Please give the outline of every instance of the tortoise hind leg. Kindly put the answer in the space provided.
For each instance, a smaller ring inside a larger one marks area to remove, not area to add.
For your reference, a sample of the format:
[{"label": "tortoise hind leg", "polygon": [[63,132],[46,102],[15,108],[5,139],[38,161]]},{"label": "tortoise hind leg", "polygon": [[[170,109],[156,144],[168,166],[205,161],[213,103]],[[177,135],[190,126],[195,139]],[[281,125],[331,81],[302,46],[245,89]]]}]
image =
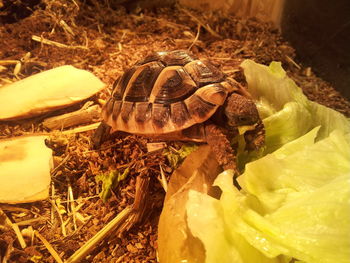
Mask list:
[{"label": "tortoise hind leg", "polygon": [[219,127],[214,124],[208,123],[210,124],[205,124],[205,139],[208,144],[211,148],[215,155],[218,162],[225,170],[229,169],[233,169],[238,176],[239,174],[237,167],[236,158],[236,154],[234,150],[231,146],[229,141],[227,137]]},{"label": "tortoise hind leg", "polygon": [[94,149],[99,149],[102,144],[110,138],[110,133],[111,127],[104,122],[101,122],[101,123],[96,130],[91,139],[91,148]]}]

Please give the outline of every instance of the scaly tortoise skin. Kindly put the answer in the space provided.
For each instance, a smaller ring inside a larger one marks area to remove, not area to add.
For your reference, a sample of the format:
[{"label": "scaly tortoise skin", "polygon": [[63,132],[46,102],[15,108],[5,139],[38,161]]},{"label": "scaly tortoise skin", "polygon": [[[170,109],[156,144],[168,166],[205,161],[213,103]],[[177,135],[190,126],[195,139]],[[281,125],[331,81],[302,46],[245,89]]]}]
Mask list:
[{"label": "scaly tortoise skin", "polygon": [[168,52],[157,52],[150,55],[127,70],[114,84],[112,95],[103,108],[102,113],[104,124],[111,128],[110,132],[119,131],[168,139],[179,139],[199,141],[206,141],[212,148],[219,162],[225,169],[230,168],[236,169],[235,153],[231,147],[227,135],[236,132],[238,126],[256,124],[256,131],[248,133],[248,137],[251,142],[252,148],[259,148],[264,142],[264,130],[255,105],[247,92],[234,81],[226,77],[223,73],[207,60],[199,60],[185,51],[177,50]]}]

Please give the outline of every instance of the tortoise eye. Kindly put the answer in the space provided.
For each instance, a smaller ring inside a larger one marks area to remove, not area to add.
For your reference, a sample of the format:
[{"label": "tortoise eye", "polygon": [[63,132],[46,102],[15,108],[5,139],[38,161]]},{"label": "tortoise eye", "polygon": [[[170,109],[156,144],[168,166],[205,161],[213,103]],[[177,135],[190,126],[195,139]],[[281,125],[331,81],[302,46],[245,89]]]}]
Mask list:
[{"label": "tortoise eye", "polygon": [[249,118],[244,116],[239,116],[238,118],[240,123],[244,123],[249,122]]},{"label": "tortoise eye", "polygon": [[239,124],[242,125],[251,125],[255,123],[254,118],[247,116],[239,116],[238,119]]}]

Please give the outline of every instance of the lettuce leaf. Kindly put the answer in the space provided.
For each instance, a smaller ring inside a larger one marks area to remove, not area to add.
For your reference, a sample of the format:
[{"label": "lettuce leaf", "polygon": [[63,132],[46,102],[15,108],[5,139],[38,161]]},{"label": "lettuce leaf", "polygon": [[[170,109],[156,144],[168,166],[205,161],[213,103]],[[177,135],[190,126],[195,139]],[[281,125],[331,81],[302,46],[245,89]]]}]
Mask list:
[{"label": "lettuce leaf", "polygon": [[[312,263],[349,262],[350,256],[350,223],[349,219],[350,208],[349,204],[350,196],[350,173],[336,178],[329,183],[311,192],[307,192],[286,202],[273,212],[268,214],[262,215],[255,210],[247,195],[239,191],[231,185],[232,175],[228,170],[219,175],[215,183],[223,191],[220,201],[198,202],[205,199],[203,197],[195,199],[190,194],[190,200],[194,203],[188,204],[189,225],[204,244],[210,244],[210,248],[205,245],[207,252],[226,254],[215,248],[222,246],[222,236],[229,236],[228,232],[242,237],[268,258],[288,262],[292,258]],[[204,220],[203,216],[211,218],[206,213],[213,213],[217,215],[216,221],[212,226],[220,223],[226,226],[226,232],[220,236],[218,243],[212,244],[217,237],[215,232],[209,232],[212,228],[207,226],[212,225],[207,221],[206,235],[203,230],[204,223],[198,225],[198,220]],[[209,203],[215,204],[215,209],[206,210]],[[189,207],[196,207],[195,216],[190,215],[193,210]],[[244,262],[258,262],[249,260]],[[236,245],[234,249],[240,249]],[[227,246],[227,241],[223,247]],[[211,243],[206,240],[212,240]]]},{"label": "lettuce leaf", "polygon": [[[226,215],[228,207],[223,207],[220,201],[205,194],[193,190],[189,192],[189,199],[187,203],[187,213],[188,215],[187,222],[193,236],[200,239],[204,245],[205,253],[205,263],[214,263],[218,262],[225,263],[245,263],[249,262],[272,263],[287,262],[281,257],[270,258],[266,256],[247,242],[245,238],[235,230],[237,228],[232,228],[232,220],[227,220]],[[229,209],[230,209],[229,213],[237,215],[238,211],[237,202],[232,202]]]},{"label": "lettuce leaf", "polygon": [[243,189],[239,190],[233,185],[232,171],[226,171],[220,174],[214,184],[223,191],[219,200],[202,193],[191,191],[186,206],[188,226],[192,234],[202,242],[205,249],[205,262],[296,262],[313,263],[350,262],[350,122],[345,116],[331,109],[308,100],[297,85],[287,76],[280,63],[274,61],[269,67],[247,60],[242,63],[250,92],[256,100],[266,131],[266,147],[262,158],[247,164],[244,172],[237,181]]},{"label": "lettuce leaf", "polygon": [[337,177],[345,174],[350,173],[350,147],[349,136],[346,136],[337,130],[331,133],[329,137],[315,143],[312,141],[316,136],[317,128],[300,138],[285,145],[278,150],[254,162],[247,164],[245,171],[238,179],[239,183],[245,192],[252,194],[259,199],[261,208],[266,212],[270,212],[275,210],[287,200],[301,192],[310,192],[328,183]]},{"label": "lettuce leaf", "polygon": [[[215,183],[222,191],[220,201],[202,193],[191,191],[187,205],[187,219],[188,225],[193,235],[201,240],[206,250],[206,262],[288,262],[292,258],[312,263],[350,262],[350,202],[350,177],[349,160],[343,167],[332,173],[325,172],[330,176],[325,175],[318,180],[314,178],[303,181],[296,177],[286,180],[281,177],[279,182],[275,184],[276,189],[264,189],[272,195],[261,195],[255,196],[244,191],[240,191],[232,185],[232,171],[226,171],[219,175]],[[343,141],[341,133],[333,132],[331,136],[315,144],[311,147],[306,145],[302,151],[310,151],[314,152],[316,147],[320,151],[326,152],[330,149],[328,141],[339,142]],[[268,212],[262,208],[264,201],[276,199],[274,195],[284,195],[283,201]],[[342,167],[342,160],[350,158],[348,152],[343,151],[344,155],[340,154],[330,154],[330,159],[339,160]],[[298,151],[281,159],[276,158],[275,162],[284,161],[290,157],[294,158]],[[262,173],[260,181],[256,185],[267,179],[271,181],[268,173]],[[325,161],[329,165],[327,153],[319,162]],[[288,153],[291,149],[281,149],[280,153]],[[247,170],[243,176],[247,176],[253,170]],[[307,176],[311,169],[306,169],[305,175]],[[281,182],[284,187],[277,187]],[[306,139],[301,137],[300,143]],[[340,171],[344,169],[344,174]],[[262,159],[270,158],[267,156]]]},{"label": "lettuce leaf", "polygon": [[308,100],[293,80],[288,77],[282,67],[280,62],[273,62],[268,66],[262,65],[250,60],[245,60],[241,65],[244,71],[248,85],[248,89],[256,101],[260,115],[265,126],[266,132],[266,147],[265,152],[269,153],[277,149],[286,143],[295,139],[305,134],[315,127],[320,126],[320,131],[317,137],[318,140],[326,137],[335,129],[348,133],[350,132],[350,123],[348,119],[340,113],[324,106]]}]

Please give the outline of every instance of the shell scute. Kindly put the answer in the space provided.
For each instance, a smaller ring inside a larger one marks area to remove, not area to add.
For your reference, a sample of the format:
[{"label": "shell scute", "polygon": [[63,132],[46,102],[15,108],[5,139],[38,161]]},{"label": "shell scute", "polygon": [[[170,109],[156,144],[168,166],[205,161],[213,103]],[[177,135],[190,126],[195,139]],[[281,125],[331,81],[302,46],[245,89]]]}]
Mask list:
[{"label": "shell scute", "polygon": [[215,105],[223,105],[227,97],[228,92],[227,91],[224,86],[219,83],[213,83],[215,84],[210,84],[205,86],[201,88],[196,91],[196,95],[200,97],[203,100]]},{"label": "shell scute", "polygon": [[189,55],[186,51],[182,50],[174,50],[176,51],[162,52],[156,52],[149,55],[146,58],[137,64],[140,65],[154,61],[159,61],[165,65],[166,66],[178,65],[183,66],[190,62],[194,60],[195,58]]},{"label": "shell scute", "polygon": [[201,87],[210,83],[220,82],[224,80],[225,76],[225,75],[208,61],[195,60],[185,65],[184,68],[189,74],[193,79],[199,87]]},{"label": "shell scute", "polygon": [[195,83],[190,76],[186,73],[182,67],[178,66],[172,66],[164,69],[159,76],[154,86],[150,100],[156,103],[168,104],[185,99],[196,91],[197,87]]},{"label": "shell scute", "polygon": [[134,67],[127,69],[123,75],[115,82],[113,86],[113,90],[112,97],[116,100],[122,100],[126,88],[130,80],[135,72],[137,68],[138,67]]},{"label": "shell scute", "polygon": [[198,123],[204,122],[205,120],[215,112],[218,106],[214,104],[208,102],[204,100],[199,96],[195,94],[185,100],[186,105],[192,118]]},{"label": "shell scute", "polygon": [[180,128],[184,126],[184,125],[191,117],[186,105],[183,101],[179,101],[171,104],[171,120],[176,126]]},{"label": "shell scute", "polygon": [[112,113],[112,120],[115,121],[116,121],[120,113],[122,104],[123,104],[122,101],[118,100],[116,101],[114,101]]},{"label": "shell scute", "polygon": [[134,104],[135,104],[134,102],[124,101],[121,106],[120,115],[121,119],[125,122],[123,123],[128,123],[129,120],[131,120],[131,116],[133,112]]},{"label": "shell scute", "polygon": [[161,63],[157,62],[151,62],[146,64],[145,64],[135,70],[134,75],[130,78],[128,83],[126,85],[125,93],[123,99],[127,101],[139,102],[142,101],[148,101],[150,95],[152,91],[154,84],[164,67]]},{"label": "shell scute", "polygon": [[179,65],[183,66],[190,62],[194,60],[187,52],[181,50],[177,50],[175,51],[169,52],[164,55],[161,59],[161,60],[165,65],[170,66],[175,65]]},{"label": "shell scute", "polygon": [[144,123],[150,120],[152,115],[152,104],[148,102],[136,102],[135,109],[135,121],[139,123],[140,124]]},{"label": "shell scute", "polygon": [[155,103],[153,104],[152,115],[152,121],[155,127],[155,130],[160,130],[164,128],[168,122],[170,117],[170,109],[169,105]]}]

